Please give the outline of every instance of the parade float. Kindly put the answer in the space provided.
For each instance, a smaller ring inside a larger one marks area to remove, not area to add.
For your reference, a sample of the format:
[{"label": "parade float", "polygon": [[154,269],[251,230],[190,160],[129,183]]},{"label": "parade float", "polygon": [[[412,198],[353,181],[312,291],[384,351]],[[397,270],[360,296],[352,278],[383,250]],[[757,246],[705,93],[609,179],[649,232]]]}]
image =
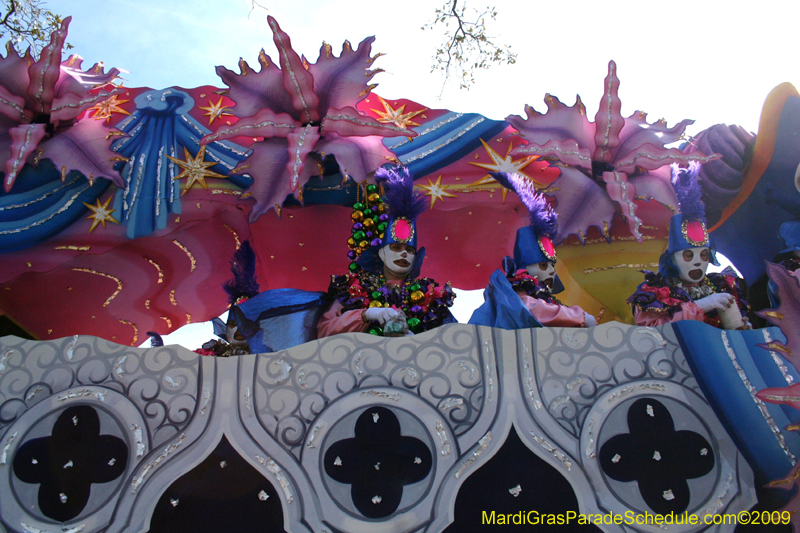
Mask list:
[{"label": "parade float", "polygon": [[[800,200],[800,94],[786,83],[767,96],[757,136],[737,126],[718,125],[686,139],[688,120],[648,122],[646,114],[620,115],[618,65],[610,61],[596,109],[547,95],[543,112],[530,106],[503,121],[377,96],[372,38],[336,51],[324,43],[314,63],[294,51],[288,35],[270,18],[277,61],[262,51],[256,69],[241,60],[237,72],[219,66],[220,87],[129,88],[115,83],[117,71],[98,64],[84,71],[79,56],[61,57],[68,19],[37,60],[10,47],[0,62],[0,153],[5,162],[0,207],[0,303],[5,337],[0,340],[0,531],[27,532],[254,530],[299,532],[418,531],[475,531],[508,523],[574,531],[658,531],[668,526],[637,522],[577,524],[577,516],[695,515],[701,522],[669,524],[673,531],[732,531],[738,527],[724,516],[777,516],[789,532],[800,444],[796,393],[800,286],[791,271],[764,262],[788,250],[778,237]],[[564,300],[597,317],[598,326],[507,329],[452,323],[402,339],[349,333],[279,347],[277,352],[208,357],[177,346],[137,347],[147,338],[219,316],[233,303],[221,288],[231,276],[230,259],[249,241],[260,290],[326,291],[331,275],[351,271],[371,239],[380,239],[378,168],[397,164],[409,170],[429,209],[418,216],[426,252],[425,275],[462,289],[482,289],[514,246],[514,234],[525,223],[529,208],[491,174],[514,172],[544,196],[558,215],[557,245]],[[691,319],[655,327],[636,326],[627,300],[667,247],[671,217],[680,211],[669,165],[703,164],[699,176],[709,230],[719,252],[732,260],[750,287],[748,298],[774,326],[725,331]],[[530,521],[543,516],[574,516],[570,524]],[[768,276],[777,301],[766,303]]]}]

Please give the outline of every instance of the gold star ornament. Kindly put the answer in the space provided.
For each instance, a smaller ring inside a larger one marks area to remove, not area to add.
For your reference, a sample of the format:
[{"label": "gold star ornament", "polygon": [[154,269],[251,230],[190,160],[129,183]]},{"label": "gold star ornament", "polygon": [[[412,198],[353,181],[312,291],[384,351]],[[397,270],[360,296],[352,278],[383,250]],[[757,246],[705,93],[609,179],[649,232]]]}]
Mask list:
[{"label": "gold star ornament", "polygon": [[[469,162],[469,164],[483,168],[491,172],[498,172],[515,173],[520,174],[532,180],[532,179],[521,170],[539,157],[535,156],[528,156],[515,160],[509,155],[514,145],[510,143],[505,156],[502,156],[490,147],[486,142],[481,139],[484,148],[492,160],[490,164]],[[473,183],[468,187],[478,187],[497,182],[490,174]],[[503,200],[504,200],[508,191],[505,187],[501,187]],[[542,188],[544,185],[534,182],[535,188]]]},{"label": "gold star ornament", "polygon": [[223,105],[222,104],[223,99],[221,96],[219,100],[216,104],[209,100],[209,107],[199,107],[199,109],[206,111],[205,116],[210,116],[208,124],[210,126],[214,120],[222,116],[234,116],[229,112],[229,108]]},{"label": "gold star ornament", "polygon": [[117,95],[115,94],[89,108],[89,111],[94,111],[93,118],[96,120],[104,120],[109,121],[114,112],[130,115],[130,113],[120,107],[120,105],[129,102],[129,100],[117,100]]},{"label": "gold star ornament", "polygon": [[428,192],[424,193],[431,198],[431,208],[432,208],[436,200],[442,200],[444,203],[444,198],[447,197],[455,198],[456,196],[446,191],[451,186],[446,184],[441,184],[442,175],[439,175],[435,184],[428,178],[429,185],[417,185]]},{"label": "gold star ornament", "polygon": [[394,110],[384,99],[376,95],[384,107],[384,111],[380,111],[376,109],[372,109],[379,117],[377,120],[382,123],[391,123],[398,127],[406,129],[410,126],[419,126],[420,124],[411,120],[411,119],[427,110],[425,108],[415,112],[403,113],[405,108],[405,104]]},{"label": "gold star ornament", "polygon": [[177,180],[184,178],[188,179],[183,189],[181,195],[185,194],[197,181],[203,188],[207,190],[206,178],[226,178],[227,176],[208,170],[208,168],[218,164],[214,161],[208,162],[204,161],[206,146],[201,146],[196,157],[193,160],[188,150],[184,146],[185,154],[185,160],[180,160],[167,155],[166,157],[178,165],[184,171],[180,174],[172,179]]},{"label": "gold star ornament", "polygon": [[89,232],[92,232],[98,225],[102,223],[103,227],[106,228],[106,221],[118,224],[120,223],[111,215],[116,209],[110,209],[109,205],[114,195],[110,195],[102,205],[99,199],[96,200],[96,205],[91,205],[84,202],[82,203],[93,212],[93,213],[86,218],[93,219]]}]

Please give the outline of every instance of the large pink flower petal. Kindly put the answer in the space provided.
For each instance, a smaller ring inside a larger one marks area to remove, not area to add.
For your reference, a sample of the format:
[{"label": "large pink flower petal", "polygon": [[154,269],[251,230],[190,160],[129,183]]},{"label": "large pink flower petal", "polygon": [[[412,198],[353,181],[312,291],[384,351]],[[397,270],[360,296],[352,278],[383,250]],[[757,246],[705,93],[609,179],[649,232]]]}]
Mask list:
[{"label": "large pink flower petal", "polygon": [[55,97],[59,98],[71,93],[78,95],[82,95],[94,88],[103,86],[112,82],[118,77],[120,70],[115,67],[106,72],[102,63],[96,64],[89,69],[85,71],[81,69],[82,63],[82,58],[77,55],[72,55],[61,63],[61,67],[60,76],[55,86]]},{"label": "large pink flower petal", "polygon": [[[281,138],[273,138],[254,144],[251,148],[252,152],[248,159],[236,168],[251,175],[254,181],[250,188],[246,192],[257,202],[248,216],[252,224],[262,215],[274,208],[280,217],[280,209],[288,195],[292,194],[291,181],[286,175],[286,169],[291,157],[288,140]],[[299,186],[304,185],[311,176],[311,169],[315,165],[304,165],[298,181]]]},{"label": "large pink flower petal", "polygon": [[42,151],[41,157],[50,159],[62,173],[77,170],[90,180],[102,177],[111,181],[119,187],[124,187],[124,181],[120,175],[114,168],[113,158],[119,156],[109,149],[111,141],[108,137],[108,129],[100,122],[92,120],[82,120],[61,133],[56,135],[41,145]]},{"label": "large pink flower petal", "polygon": [[351,49],[350,42],[345,42],[341,54],[338,58],[331,53],[331,49],[329,45],[323,43],[317,63],[309,65],[309,71],[312,75],[314,80],[314,89],[320,100],[319,108],[322,113],[326,113],[332,108],[354,107],[357,103],[365,98],[370,90],[376,86],[367,84],[380,69],[371,71],[367,70],[375,58],[370,57],[371,49],[374,37],[370,37],[363,40],[355,51]]},{"label": "large pink flower petal", "polygon": [[566,167],[561,169],[561,175],[552,185],[553,192],[546,192],[546,195],[555,197],[557,201],[556,210],[559,216],[558,221],[558,233],[554,241],[557,245],[570,235],[577,235],[582,242],[586,233],[591,226],[596,226],[602,233],[605,226],[611,229],[616,207],[603,187],[576,168]]},{"label": "large pink flower petal", "polygon": [[283,73],[262,50],[259,57],[262,67],[260,71],[255,73],[245,61],[240,60],[241,74],[237,74],[221,66],[216,67],[216,72],[228,87],[228,96],[237,104],[231,109],[236,116],[243,117],[254,115],[262,109],[266,108],[271,110],[275,113],[288,112],[296,119],[300,117],[293,108],[290,96],[283,87]]},{"label": "large pink flower petal", "polygon": [[45,135],[45,124],[27,124],[14,127],[9,130],[12,142],[11,147],[11,156],[5,163],[4,191],[10,192],[20,171],[21,171],[29,155],[35,151],[39,142]]},{"label": "large pink flower petal", "polygon": [[554,157],[564,164],[589,169],[592,167],[591,154],[590,150],[586,148],[581,148],[578,143],[573,139],[569,139],[564,141],[551,140],[542,145],[536,144],[519,145],[511,151],[510,155],[515,157],[526,156]]},{"label": "large pink flower petal", "polygon": [[628,181],[627,174],[617,171],[603,173],[603,180],[606,184],[606,190],[610,198],[616,202],[620,207],[627,220],[628,227],[634,237],[638,242],[642,242],[643,238],[640,229],[642,222],[640,218],[636,215],[636,206],[634,202],[636,194],[636,189],[634,185]]},{"label": "large pink flower petal", "polygon": [[616,75],[616,65],[614,61],[610,61],[608,67],[608,74],[604,81],[604,94],[595,117],[595,124],[596,128],[595,141],[596,148],[593,157],[593,161],[609,163],[614,159],[615,149],[620,145],[620,133],[624,124],[624,120],[620,113],[621,109],[621,102],[618,96],[619,80]]},{"label": "large pink flower petal", "polygon": [[797,357],[800,353],[800,280],[784,267],[770,262],[766,263],[768,278],[777,285],[780,304],[777,309],[765,309],[756,313],[780,328],[787,340],[785,344],[775,341],[768,344],[758,345],[767,349],[779,352],[800,371],[800,362]]},{"label": "large pink flower petal", "polygon": [[370,173],[389,161],[392,153],[386,149],[381,141],[381,137],[374,136],[364,137],[340,137],[334,134],[330,134],[317,143],[316,151],[320,153],[334,154],[341,170],[342,174],[358,182],[364,181]]},{"label": "large pink flower petal", "polygon": [[224,126],[200,139],[200,145],[205,145],[211,142],[229,139],[241,136],[252,137],[287,137],[298,129],[303,128],[301,124],[285,113],[276,114],[268,108],[264,108],[254,115],[240,120],[231,126]]},{"label": "large pink flower petal", "polygon": [[351,107],[346,107],[341,109],[330,109],[322,121],[321,130],[326,133],[333,132],[343,136],[370,136],[375,135],[385,137],[395,137],[399,136],[412,137],[416,137],[417,133],[406,128],[399,127],[393,124],[382,123],[370,117],[362,115],[355,109]]},{"label": "large pink flower petal", "polygon": [[312,152],[316,144],[320,137],[318,128],[311,125],[306,125],[302,130],[298,129],[296,132],[292,133],[287,136],[289,146],[288,146],[290,157],[286,165],[286,170],[289,176],[290,192],[295,193],[304,185],[306,180],[302,180],[303,171],[308,154]]},{"label": "large pink flower petal", "polygon": [[17,123],[22,122],[23,120],[25,110],[24,109],[25,101],[23,97],[14,95],[10,92],[2,85],[0,85],[0,113],[12,119]]},{"label": "large pink flower petal", "polygon": [[0,58],[0,86],[4,87],[12,94],[19,96],[26,97],[29,84],[28,66],[34,62],[28,51],[20,56],[10,41],[6,45],[7,54],[5,58]]},{"label": "large pink flower petal", "polygon": [[[519,131],[522,137],[532,144],[542,146],[552,141],[560,142],[574,140],[582,150],[594,151],[594,125],[588,121],[585,107],[578,96],[575,104],[570,107],[563,104],[554,96],[547,94],[545,98],[547,109],[545,114],[540,113],[530,106],[525,105],[526,119],[513,115],[506,117],[506,121]],[[591,161],[580,165],[584,168],[591,169]]]},{"label": "large pink flower petal", "polygon": [[699,152],[693,152],[690,154],[686,154],[675,148],[666,149],[649,144],[646,144],[639,147],[616,162],[615,169],[621,172],[634,173],[639,168],[646,170],[653,170],[672,163],[687,164],[691,161],[696,161],[704,163],[721,158],[721,154],[714,154],[707,156]]},{"label": "large pink flower petal", "polygon": [[301,58],[292,48],[289,36],[283,32],[275,19],[269,15],[268,22],[273,32],[273,39],[279,51],[281,69],[283,74],[283,81],[284,87],[291,97],[293,106],[300,114],[300,120],[305,124],[319,121],[320,117],[318,111],[319,99],[314,91],[314,80],[312,75],[304,66]]},{"label": "large pink flower petal", "polygon": [[27,91],[28,96],[31,100],[34,112],[42,114],[49,114],[51,110],[51,104],[55,96],[55,87],[61,72],[61,55],[71,17],[67,17],[63,21],[60,29],[51,34],[50,43],[42,50],[39,60],[32,64],[28,70],[30,81]]}]

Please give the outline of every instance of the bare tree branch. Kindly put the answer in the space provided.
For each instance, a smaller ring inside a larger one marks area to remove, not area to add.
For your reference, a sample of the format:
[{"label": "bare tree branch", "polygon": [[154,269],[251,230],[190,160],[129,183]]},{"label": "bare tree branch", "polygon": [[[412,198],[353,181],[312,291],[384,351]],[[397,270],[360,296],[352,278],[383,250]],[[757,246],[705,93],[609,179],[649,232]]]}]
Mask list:
[{"label": "bare tree branch", "polygon": [[[475,17],[471,19],[466,19],[466,2],[459,5],[458,0],[447,0],[444,6],[436,10],[433,22],[426,24],[422,29],[434,29],[443,24],[445,41],[436,51],[430,72],[439,71],[444,72],[445,78],[442,89],[453,73],[458,76],[461,89],[468,89],[474,82],[474,73],[476,69],[487,69],[496,64],[512,64],[516,62],[516,53],[511,52],[509,45],[498,45],[493,41],[494,37],[487,35],[485,21],[488,16],[490,20],[495,20],[497,13],[494,8],[486,7],[483,11],[473,10]],[[454,30],[450,30],[451,24],[455,26]]]},{"label": "bare tree branch", "polygon": [[[0,0],[0,5],[5,4],[6,11],[0,22],[0,39],[10,37],[12,43],[16,45],[27,43],[31,50],[34,57],[38,57],[42,50],[49,42],[50,34],[59,28],[62,22],[62,17],[44,8],[45,4],[42,0]],[[73,48],[68,43],[66,49]]]}]

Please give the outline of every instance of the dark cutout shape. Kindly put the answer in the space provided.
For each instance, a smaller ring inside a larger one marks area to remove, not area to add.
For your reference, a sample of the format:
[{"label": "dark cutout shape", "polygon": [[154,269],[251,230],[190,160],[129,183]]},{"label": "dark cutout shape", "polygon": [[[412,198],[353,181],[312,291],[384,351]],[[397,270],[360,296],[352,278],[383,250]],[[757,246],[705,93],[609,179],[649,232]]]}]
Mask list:
[{"label": "dark cutout shape", "polygon": [[83,511],[90,497],[92,484],[110,482],[121,476],[125,471],[128,455],[128,448],[124,441],[112,435],[100,435],[100,422],[96,410],[86,405],[78,405],[66,409],[56,420],[50,436],[31,440],[23,444],[14,456],[14,473],[22,482],[40,484],[38,495],[39,508],[44,515],[56,521],[63,522],[73,519]]},{"label": "dark cutout shape", "polygon": [[403,486],[421,481],[427,477],[432,467],[432,457],[429,448],[419,439],[401,435],[399,422],[395,414],[387,408],[375,406],[367,409],[360,415],[355,424],[355,438],[345,439],[334,443],[325,454],[324,464],[325,472],[336,481],[351,485],[351,494],[354,505],[367,518],[385,518],[396,511],[402,499]]},{"label": "dark cutout shape", "polygon": [[660,402],[651,398],[643,398],[633,403],[628,410],[627,420],[630,433],[617,435],[608,440],[601,448],[599,457],[602,470],[612,479],[624,482],[636,481],[641,495],[645,502],[654,512],[665,515],[671,512],[678,514],[686,510],[690,502],[690,491],[687,480],[703,476],[711,472],[715,463],[714,452],[707,440],[696,432],[686,430],[676,431],[670,411]]},{"label": "dark cutout shape", "polygon": [[279,494],[273,484],[241,456],[224,435],[214,451],[198,465],[173,482],[161,496],[151,517],[149,533],[278,533],[284,531],[284,522]]}]

